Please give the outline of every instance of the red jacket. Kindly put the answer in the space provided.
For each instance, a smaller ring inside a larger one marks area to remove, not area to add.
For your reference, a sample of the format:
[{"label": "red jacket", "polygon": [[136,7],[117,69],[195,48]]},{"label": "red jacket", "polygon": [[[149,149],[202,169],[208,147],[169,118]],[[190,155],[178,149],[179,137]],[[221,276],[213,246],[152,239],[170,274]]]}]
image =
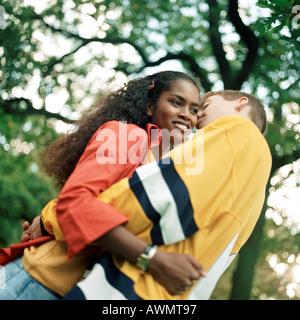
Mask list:
[{"label": "red jacket", "polygon": [[[116,121],[109,121],[99,128],[92,137],[72,173],[59,194],[56,207],[58,220],[64,234],[68,247],[68,252],[69,258],[89,244],[117,226],[126,222],[127,218],[120,212],[109,205],[97,199],[98,195],[109,187],[123,178],[131,176],[137,167],[147,162],[148,151],[150,147],[159,143],[159,137],[151,141],[150,130],[159,128],[152,124],[147,125],[146,131],[133,124],[128,124]],[[40,244],[54,238],[50,237],[44,237],[28,242],[10,245],[10,248],[4,248],[0,249],[0,265],[4,265],[21,255],[26,247]]]}]

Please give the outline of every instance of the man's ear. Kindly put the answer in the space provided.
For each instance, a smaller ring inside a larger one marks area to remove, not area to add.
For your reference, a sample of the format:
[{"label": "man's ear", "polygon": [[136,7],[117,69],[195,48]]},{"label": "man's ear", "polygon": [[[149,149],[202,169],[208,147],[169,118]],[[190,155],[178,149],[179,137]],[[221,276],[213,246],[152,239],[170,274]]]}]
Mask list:
[{"label": "man's ear", "polygon": [[246,97],[240,97],[242,98],[238,99],[235,107],[235,110],[240,111],[245,108],[248,104],[248,98]]},{"label": "man's ear", "polygon": [[148,98],[148,102],[147,102],[145,110],[146,110],[146,114],[150,117],[152,117],[154,108],[154,106],[151,100],[149,99]]}]

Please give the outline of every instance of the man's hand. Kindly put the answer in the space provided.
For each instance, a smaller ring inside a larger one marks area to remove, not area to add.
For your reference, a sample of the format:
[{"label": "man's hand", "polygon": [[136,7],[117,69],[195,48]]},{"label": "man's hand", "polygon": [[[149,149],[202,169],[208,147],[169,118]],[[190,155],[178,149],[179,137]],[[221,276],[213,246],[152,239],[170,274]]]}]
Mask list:
[{"label": "man's hand", "polygon": [[43,236],[40,224],[40,220],[41,218],[42,217],[38,216],[32,221],[31,227],[28,221],[25,221],[23,224],[22,229],[23,227],[23,232],[21,238],[21,242],[25,242],[33,240]]}]

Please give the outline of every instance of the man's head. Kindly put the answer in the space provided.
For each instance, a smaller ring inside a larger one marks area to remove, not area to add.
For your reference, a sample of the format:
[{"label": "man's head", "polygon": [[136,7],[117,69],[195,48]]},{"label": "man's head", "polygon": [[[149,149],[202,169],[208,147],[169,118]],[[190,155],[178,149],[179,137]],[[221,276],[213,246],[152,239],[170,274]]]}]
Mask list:
[{"label": "man's head", "polygon": [[207,92],[202,98],[201,106],[201,110],[198,114],[198,121],[197,126],[201,128],[213,121],[223,116],[230,115],[237,115],[242,116],[246,118],[255,123],[261,132],[264,133],[266,130],[266,115],[265,111],[264,106],[260,100],[254,96],[250,94],[238,91],[232,90],[224,90],[226,91]]}]

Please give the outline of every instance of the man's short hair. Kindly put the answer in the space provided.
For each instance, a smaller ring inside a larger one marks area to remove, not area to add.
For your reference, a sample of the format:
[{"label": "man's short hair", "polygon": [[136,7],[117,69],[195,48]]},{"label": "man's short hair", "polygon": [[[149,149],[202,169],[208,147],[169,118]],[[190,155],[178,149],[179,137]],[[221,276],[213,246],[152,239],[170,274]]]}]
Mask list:
[{"label": "man's short hair", "polygon": [[221,96],[227,101],[232,101],[237,100],[243,97],[249,98],[248,99],[248,103],[251,108],[249,115],[250,119],[256,124],[260,131],[264,134],[266,130],[267,126],[266,113],[265,108],[262,102],[256,97],[251,94],[235,90],[225,90],[223,91],[214,91],[208,92],[202,97],[202,101],[212,96],[217,95]]}]

